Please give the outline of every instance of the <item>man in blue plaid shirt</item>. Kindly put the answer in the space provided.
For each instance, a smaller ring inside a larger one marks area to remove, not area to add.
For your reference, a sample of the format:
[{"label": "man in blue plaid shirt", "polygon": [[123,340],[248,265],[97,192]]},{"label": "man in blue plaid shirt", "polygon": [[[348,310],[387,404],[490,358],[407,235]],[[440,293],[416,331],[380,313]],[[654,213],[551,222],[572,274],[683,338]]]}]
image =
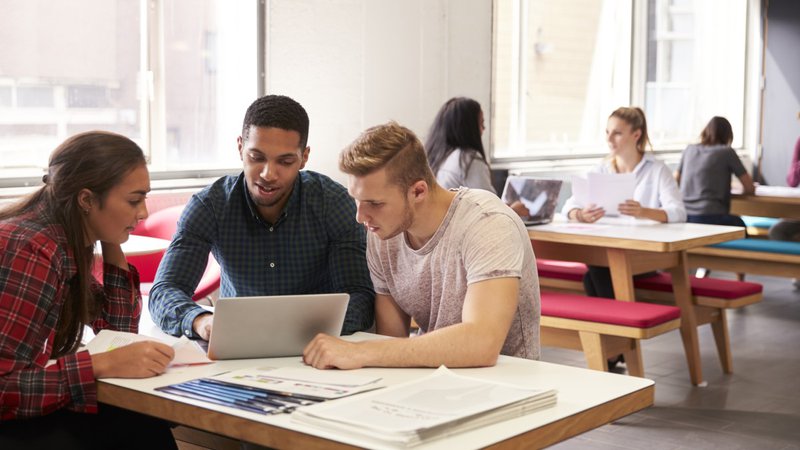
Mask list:
[{"label": "man in blue plaid shirt", "polygon": [[167,333],[208,340],[211,332],[212,315],[193,302],[192,296],[204,272],[210,251],[222,267],[220,297],[304,294],[343,292],[351,294],[342,333],[347,334],[372,327],[374,317],[374,293],[365,258],[366,245],[364,228],[356,222],[356,208],[346,189],[325,175],[309,171],[301,171],[307,162],[310,150],[307,144],[309,121],[307,113],[299,103],[285,96],[269,95],[257,99],[246,111],[238,148],[244,171],[237,176],[225,176],[192,197],[180,217],[175,235],[159,267],[150,295],[149,308],[154,321]]}]

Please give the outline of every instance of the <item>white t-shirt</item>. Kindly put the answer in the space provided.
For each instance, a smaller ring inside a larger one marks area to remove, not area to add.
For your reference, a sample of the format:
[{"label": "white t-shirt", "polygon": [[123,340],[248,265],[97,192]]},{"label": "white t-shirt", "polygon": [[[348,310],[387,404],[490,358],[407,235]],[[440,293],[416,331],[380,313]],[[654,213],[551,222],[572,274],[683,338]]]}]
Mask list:
[{"label": "white t-shirt", "polygon": [[460,188],[453,200],[444,219],[432,237],[422,248],[415,250],[408,245],[404,233],[387,240],[381,240],[372,233],[368,234],[367,259],[375,290],[379,294],[391,295],[400,308],[414,319],[420,327],[421,333],[460,323],[465,296],[469,284],[495,278],[515,277],[520,279],[520,285],[517,310],[501,353],[507,355],[533,359],[539,359],[540,294],[534,254],[527,231],[520,218],[495,195],[485,191]]}]

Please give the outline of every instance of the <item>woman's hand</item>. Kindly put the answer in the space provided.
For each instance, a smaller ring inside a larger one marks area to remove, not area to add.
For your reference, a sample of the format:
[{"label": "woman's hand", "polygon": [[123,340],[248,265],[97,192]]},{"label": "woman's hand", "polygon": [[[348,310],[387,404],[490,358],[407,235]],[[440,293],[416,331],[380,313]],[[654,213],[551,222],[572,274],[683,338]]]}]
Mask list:
[{"label": "woman's hand", "polygon": [[665,210],[662,209],[642,207],[640,203],[630,199],[619,205],[619,212],[622,214],[638,218],[648,219],[664,223],[668,222],[668,216]]},{"label": "woman's hand", "polygon": [[148,378],[165,372],[169,363],[174,357],[174,350],[168,345],[152,341],[141,341],[91,356],[95,378]]},{"label": "woman's hand", "polygon": [[619,204],[618,209],[621,214],[636,217],[643,217],[643,209],[639,202],[631,199],[627,199],[624,203]]},{"label": "woman's hand", "polygon": [[577,208],[572,211],[575,211],[574,218],[575,219],[581,222],[587,223],[591,223],[595,222],[601,218],[605,215],[604,209],[593,204],[591,204],[586,207],[582,209]]}]

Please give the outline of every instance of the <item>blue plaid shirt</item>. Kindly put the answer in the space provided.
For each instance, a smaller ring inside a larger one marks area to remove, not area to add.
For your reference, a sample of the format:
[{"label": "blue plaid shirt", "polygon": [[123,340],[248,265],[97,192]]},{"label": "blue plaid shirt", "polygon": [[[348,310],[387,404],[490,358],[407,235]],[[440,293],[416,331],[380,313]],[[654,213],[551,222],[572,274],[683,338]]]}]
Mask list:
[{"label": "blue plaid shirt", "polygon": [[167,333],[197,337],[192,328],[193,320],[205,311],[192,301],[192,296],[207,264],[209,251],[221,265],[221,297],[305,294],[345,292],[351,294],[342,332],[348,334],[371,327],[374,319],[374,293],[365,258],[366,244],[364,228],[355,221],[356,207],[344,187],[326,176],[310,171],[300,171],[284,210],[275,224],[268,223],[260,217],[246,187],[244,175],[223,177],[191,198],[178,221],[176,233],[160,265],[150,294],[149,307],[153,320]]}]

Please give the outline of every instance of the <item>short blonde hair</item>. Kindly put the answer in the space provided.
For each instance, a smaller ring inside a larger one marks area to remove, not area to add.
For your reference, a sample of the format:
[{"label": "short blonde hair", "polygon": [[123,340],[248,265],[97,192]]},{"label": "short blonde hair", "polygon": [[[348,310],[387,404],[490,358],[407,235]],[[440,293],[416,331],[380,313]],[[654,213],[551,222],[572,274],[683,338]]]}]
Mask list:
[{"label": "short blonde hair", "polygon": [[384,124],[372,127],[366,130],[339,154],[339,169],[346,174],[357,176],[366,176],[385,167],[390,182],[406,189],[418,181],[423,180],[431,187],[436,183],[429,165],[423,145],[414,133],[409,129],[393,121]]}]

